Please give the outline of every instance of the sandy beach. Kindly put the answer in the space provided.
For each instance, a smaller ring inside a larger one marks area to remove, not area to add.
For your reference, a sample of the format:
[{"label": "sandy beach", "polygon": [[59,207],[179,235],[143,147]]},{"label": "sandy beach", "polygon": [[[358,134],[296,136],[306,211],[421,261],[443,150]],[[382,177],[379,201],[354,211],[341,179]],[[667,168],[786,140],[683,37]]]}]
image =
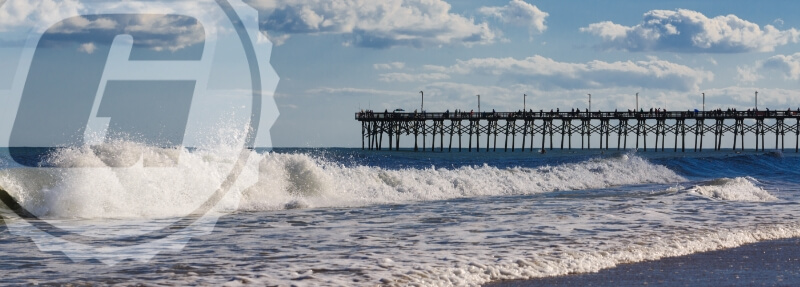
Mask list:
[{"label": "sandy beach", "polygon": [[603,270],[597,273],[572,275],[537,279],[497,282],[484,285],[494,287],[545,286],[796,286],[800,285],[800,238],[761,242],[725,250],[721,250],[659,260],[621,265],[615,268]]}]

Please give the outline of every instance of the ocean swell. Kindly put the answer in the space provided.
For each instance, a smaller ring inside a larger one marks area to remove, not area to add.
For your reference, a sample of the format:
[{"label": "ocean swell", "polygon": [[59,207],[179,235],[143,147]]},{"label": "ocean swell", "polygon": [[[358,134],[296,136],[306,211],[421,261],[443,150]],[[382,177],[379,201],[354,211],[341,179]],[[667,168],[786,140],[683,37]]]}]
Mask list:
[{"label": "ocean swell", "polygon": [[[230,201],[223,206],[228,210],[260,211],[320,207],[350,207],[377,204],[391,204],[485,196],[537,194],[556,191],[596,189],[628,185],[681,182],[686,180],[669,169],[633,155],[593,159],[580,162],[530,168],[523,167],[499,168],[486,165],[454,168],[411,168],[392,170],[368,166],[348,166],[305,154],[253,153],[231,192]],[[65,149],[51,159],[56,168],[44,169],[13,168],[0,171],[0,185],[7,189],[23,206],[40,216],[55,218],[139,218],[184,216],[200,206],[225,179],[237,154],[234,149],[212,149],[155,151],[138,145],[124,144],[111,149],[113,154],[127,155],[126,150],[133,150],[132,154],[149,153],[158,165],[179,156],[178,167],[146,167],[141,157],[109,158],[91,148]],[[105,163],[120,161],[134,165],[128,168],[108,168]]]}]

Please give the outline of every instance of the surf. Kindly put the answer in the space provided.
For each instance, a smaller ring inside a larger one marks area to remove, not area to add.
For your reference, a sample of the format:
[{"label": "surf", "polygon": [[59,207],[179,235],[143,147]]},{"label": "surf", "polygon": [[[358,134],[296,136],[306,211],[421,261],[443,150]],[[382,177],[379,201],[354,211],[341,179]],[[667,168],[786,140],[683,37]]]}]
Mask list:
[{"label": "surf", "polygon": [[[432,201],[474,197],[539,194],[557,191],[597,189],[618,186],[654,183],[682,182],[686,179],[661,165],[655,164],[635,155],[623,155],[535,167],[493,167],[485,164],[446,168],[440,167],[390,169],[364,165],[348,165],[322,156],[299,153],[258,152],[253,151],[225,207],[229,211],[263,211],[306,208],[328,208]],[[180,216],[198,207],[213,189],[208,188],[220,185],[236,153],[235,149],[227,148],[197,149],[175,149],[181,159],[177,168],[144,167],[141,161],[129,168],[110,168],[105,166],[104,155],[91,147],[62,149],[47,160],[55,168],[11,168],[0,170],[0,183],[20,205],[37,215],[53,218],[146,218]],[[145,151],[158,154],[153,148],[125,142],[106,149],[116,155]]]}]

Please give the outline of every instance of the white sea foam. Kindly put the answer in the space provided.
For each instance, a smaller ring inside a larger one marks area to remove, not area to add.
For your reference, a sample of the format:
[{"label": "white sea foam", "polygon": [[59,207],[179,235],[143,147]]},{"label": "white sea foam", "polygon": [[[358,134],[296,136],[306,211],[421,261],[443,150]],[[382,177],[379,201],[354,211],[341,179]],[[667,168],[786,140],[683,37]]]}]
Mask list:
[{"label": "white sea foam", "polygon": [[643,237],[627,247],[613,244],[611,248],[598,248],[592,251],[576,250],[561,252],[555,254],[542,252],[533,257],[515,256],[498,259],[499,262],[485,263],[476,260],[457,263],[458,267],[410,272],[404,276],[385,282],[387,286],[404,286],[413,285],[436,286],[475,286],[492,281],[530,279],[580,273],[589,273],[615,267],[620,264],[640,262],[736,247],[761,241],[800,237],[800,225],[796,224],[764,226],[754,228],[741,228],[699,232],[674,236],[660,237]]},{"label": "white sea foam", "polygon": [[[449,169],[439,168],[391,170],[365,166],[348,167],[304,154],[268,154],[254,154],[231,192],[236,199],[241,195],[238,208],[251,211],[291,209],[314,207],[339,207],[402,203],[482,196],[535,194],[555,191],[592,189],[635,184],[679,182],[685,179],[665,167],[653,164],[639,157],[626,156],[535,168],[498,168],[485,165]],[[225,178],[238,154],[233,148],[199,149],[191,152],[185,149],[157,150],[130,143],[118,143],[102,149],[86,147],[62,150],[50,159],[59,169],[5,169],[0,175],[0,185],[8,189],[24,206],[38,215],[57,218],[159,217],[184,215],[199,207]],[[158,166],[177,157],[181,158],[177,167],[144,167],[146,159]],[[136,163],[133,167],[120,169],[104,167],[108,163]],[[235,208],[237,203],[227,204]]]},{"label": "white sea foam", "polygon": [[[351,167],[307,155],[271,153],[255,156],[243,175],[255,183],[242,186],[239,208],[252,211],[232,214],[219,223],[213,233],[193,243],[193,251],[169,256],[153,262],[163,274],[174,274],[151,279],[141,279],[135,275],[111,273],[128,281],[145,280],[152,284],[175,285],[233,285],[248,283],[255,285],[340,286],[410,285],[427,286],[473,286],[497,280],[533,278],[596,271],[621,264],[734,247],[759,241],[800,236],[800,226],[791,215],[800,212],[798,205],[750,204],[729,204],[721,196],[716,200],[696,200],[699,194],[672,183],[686,181],[667,168],[632,155],[535,168],[503,168],[476,166],[451,169],[436,168],[395,170],[362,166]],[[578,199],[539,197],[523,200],[495,195],[519,195],[545,193],[560,190],[583,190],[648,183],[642,188],[631,186],[620,188],[649,194],[645,196],[618,195],[596,198],[589,192],[581,192]],[[225,162],[224,152],[184,151],[188,166],[196,166],[190,180],[213,174],[215,163]],[[59,188],[96,184],[71,174],[57,180],[38,178],[58,175],[19,172],[16,178],[6,175],[4,181],[52,183]],[[46,266],[8,275],[20,282],[31,282],[31,273],[69,270],[83,278],[93,278],[94,266],[64,265],[54,260]],[[752,193],[761,184],[750,178],[735,178],[697,184],[701,187],[743,186]],[[25,203],[53,210],[64,210],[56,207],[30,199]],[[162,207],[178,204],[179,197],[151,204]],[[119,198],[133,201],[132,206],[146,203],[131,196]],[[418,204],[374,207],[370,204],[412,203]],[[66,193],[79,200],[92,193]],[[435,202],[427,201],[465,197],[472,199]],[[86,216],[104,216],[103,211],[90,211]],[[338,207],[361,206],[347,209],[332,208],[304,209],[310,207]],[[0,250],[0,256],[13,252],[14,248]],[[43,196],[45,192],[31,192],[30,195]],[[175,262],[192,263],[176,267]],[[193,268],[214,270],[204,273]]]},{"label": "white sea foam", "polygon": [[[483,283],[501,280],[524,279],[593,272],[623,264],[736,247],[749,243],[800,236],[800,225],[792,219],[784,220],[775,214],[792,214],[798,211],[797,205],[750,205],[734,207],[723,202],[694,200],[684,192],[661,193],[657,201],[647,198],[563,200],[499,201],[484,199],[413,205],[411,212],[393,212],[388,209],[354,209],[355,216],[336,215],[336,210],[329,213],[322,210],[294,211],[261,219],[269,223],[268,231],[238,231],[206,241],[222,240],[233,234],[240,245],[267,251],[282,260],[267,260],[251,264],[217,259],[218,264],[236,266],[233,270],[219,270],[213,275],[179,279],[182,283],[280,285],[317,286],[478,286]],[[301,228],[291,225],[305,221],[308,225]],[[669,191],[676,191],[674,187],[664,187]]]},{"label": "white sea foam", "polygon": [[[62,149],[51,155],[48,161],[54,168],[13,168],[0,171],[0,183],[23,207],[41,217],[54,219],[65,218],[151,218],[180,217],[190,214],[205,203],[229,175],[240,152],[228,145],[222,145],[190,151],[186,149],[158,149],[130,142],[117,142],[100,147],[88,146]],[[217,206],[217,211],[237,209],[238,197],[243,189],[256,181],[259,154],[252,152],[253,156],[221,205]],[[111,168],[107,166],[128,166],[124,168]],[[175,167],[166,167],[175,162],[179,158]]]},{"label": "white sea foam", "polygon": [[755,202],[774,201],[778,199],[757,185],[757,180],[751,177],[738,177],[736,178],[720,178],[691,188],[689,191],[704,197],[721,200],[732,201],[744,201]]},{"label": "white sea foam", "polygon": [[303,154],[270,154],[264,156],[260,164],[259,179],[258,183],[245,190],[240,208],[247,210],[268,210],[289,208],[359,206],[370,204],[388,204],[482,196],[511,195],[523,195],[568,190],[583,190],[635,184],[679,182],[685,179],[665,167],[653,164],[639,157],[625,157],[591,160],[578,163],[534,168],[497,168],[486,165],[448,169],[440,168],[388,170],[376,167],[347,167]]}]

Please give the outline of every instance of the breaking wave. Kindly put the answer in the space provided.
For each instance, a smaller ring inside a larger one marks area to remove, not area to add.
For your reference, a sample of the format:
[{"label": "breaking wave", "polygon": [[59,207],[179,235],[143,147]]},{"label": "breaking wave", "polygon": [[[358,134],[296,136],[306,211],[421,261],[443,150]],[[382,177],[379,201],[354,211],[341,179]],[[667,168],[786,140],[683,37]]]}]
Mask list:
[{"label": "breaking wave", "polygon": [[433,167],[422,169],[413,168],[394,170],[366,166],[348,167],[303,154],[265,154],[259,164],[259,182],[244,191],[240,208],[247,210],[268,210],[304,207],[360,206],[370,204],[390,204],[420,201],[442,200],[467,197],[534,194],[557,191],[594,189],[625,185],[678,182],[686,180],[665,167],[653,164],[639,157],[625,155],[621,157],[589,160],[584,162],[534,168],[499,168],[486,165],[480,166],[470,166],[451,169]]},{"label": "breaking wave", "polygon": [[734,178],[720,178],[694,187],[689,190],[691,192],[707,198],[730,201],[761,202],[773,201],[777,200],[777,198],[755,184],[758,182],[753,177],[738,177]]},{"label": "breaking wave", "polygon": [[[249,211],[276,210],[317,207],[341,207],[401,203],[471,197],[503,195],[524,195],[569,190],[582,190],[641,184],[678,182],[686,180],[667,168],[633,155],[593,159],[581,162],[531,168],[499,168],[486,165],[454,168],[411,168],[395,170],[366,166],[348,166],[305,154],[253,153],[222,208]],[[85,147],[61,150],[49,160],[57,168],[45,169],[12,168],[0,171],[0,185],[7,189],[25,207],[40,216],[58,218],[138,218],[184,216],[200,206],[224,181],[239,152],[231,148],[157,150],[132,143],[117,143],[102,149]],[[127,168],[104,168],[108,162],[134,164]],[[175,157],[179,158],[177,168],[167,167]]]}]

